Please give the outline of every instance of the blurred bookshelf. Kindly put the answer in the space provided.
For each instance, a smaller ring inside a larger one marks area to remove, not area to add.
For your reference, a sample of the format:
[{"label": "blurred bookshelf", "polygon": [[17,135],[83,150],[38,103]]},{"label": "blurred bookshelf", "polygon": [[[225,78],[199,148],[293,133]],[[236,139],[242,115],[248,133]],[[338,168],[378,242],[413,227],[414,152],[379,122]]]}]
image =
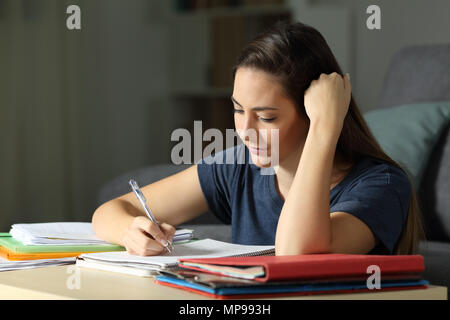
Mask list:
[{"label": "blurred bookshelf", "polygon": [[247,43],[272,24],[279,20],[291,20],[291,12],[284,0],[174,0],[173,11],[170,17],[170,67],[169,71],[170,95],[175,105],[175,109],[178,115],[175,127],[189,129],[192,133],[194,120],[203,120],[203,130],[210,128],[216,128],[224,132],[228,128],[234,128],[231,98],[233,88],[232,69],[237,60],[239,53]]}]

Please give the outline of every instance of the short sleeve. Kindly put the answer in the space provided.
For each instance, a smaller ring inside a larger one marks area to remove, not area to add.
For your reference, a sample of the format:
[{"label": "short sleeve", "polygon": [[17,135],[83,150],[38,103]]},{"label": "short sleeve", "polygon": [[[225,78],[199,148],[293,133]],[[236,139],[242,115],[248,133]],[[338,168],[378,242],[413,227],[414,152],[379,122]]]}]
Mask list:
[{"label": "short sleeve", "polygon": [[394,250],[402,232],[407,218],[411,193],[411,186],[408,178],[402,170],[396,167],[385,164],[382,164],[375,170],[359,178],[344,191],[337,202],[330,209],[330,213],[338,211],[346,212],[355,216],[365,223],[371,230],[376,238],[380,239],[380,245],[384,249],[382,254],[394,254]]},{"label": "short sleeve", "polygon": [[210,209],[223,223],[230,224],[232,215],[230,202],[232,197],[233,185],[236,185],[236,179],[238,179],[240,168],[236,161],[238,155],[241,150],[236,147],[233,147],[217,153],[201,160],[197,164],[197,170],[201,188]]}]

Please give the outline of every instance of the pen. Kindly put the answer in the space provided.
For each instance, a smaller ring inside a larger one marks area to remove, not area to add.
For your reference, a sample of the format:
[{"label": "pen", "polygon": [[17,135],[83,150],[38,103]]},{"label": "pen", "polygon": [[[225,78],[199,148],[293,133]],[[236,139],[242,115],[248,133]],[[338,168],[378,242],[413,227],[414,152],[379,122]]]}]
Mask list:
[{"label": "pen", "polygon": [[[139,201],[143,207],[145,212],[149,219],[153,222],[159,227],[161,226],[153,215],[146,203],[146,199],[135,180],[132,179],[128,181],[132,189]],[[173,251],[173,246],[171,242],[167,240],[167,244],[165,247],[169,253]]]}]

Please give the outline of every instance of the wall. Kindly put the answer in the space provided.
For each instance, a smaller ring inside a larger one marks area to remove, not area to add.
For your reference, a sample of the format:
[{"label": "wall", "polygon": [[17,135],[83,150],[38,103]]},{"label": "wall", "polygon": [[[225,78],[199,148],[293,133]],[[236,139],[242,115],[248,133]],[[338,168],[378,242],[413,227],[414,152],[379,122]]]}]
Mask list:
[{"label": "wall", "polygon": [[[358,104],[363,112],[371,110],[376,108],[384,77],[388,69],[389,62],[393,54],[403,47],[408,45],[442,43],[450,43],[450,1],[445,0],[326,0],[314,0],[307,3],[313,7],[327,6],[335,6],[348,8],[351,12],[354,36],[353,42],[354,74],[351,75],[354,95]],[[381,30],[370,30],[366,28],[366,20],[369,15],[365,11],[370,4],[378,4],[381,10]]]},{"label": "wall", "polygon": [[[68,0],[61,1],[8,0],[0,2],[0,127],[1,158],[0,163],[0,231],[7,231],[11,223],[50,221],[89,221],[96,206],[96,194],[103,183],[124,172],[148,164],[168,162],[170,157],[169,142],[173,120],[181,114],[168,97],[169,70],[171,65],[168,14],[172,1]],[[334,7],[348,15],[348,31],[344,36],[350,47],[343,47],[352,79],[354,96],[363,112],[376,108],[378,98],[389,61],[394,53],[405,45],[450,42],[450,0],[415,0],[327,0],[293,1],[298,4],[315,8]],[[65,9],[68,4],[79,4],[82,8],[82,31],[65,30]],[[382,12],[382,29],[373,31],[366,29],[366,8],[371,4],[379,4]],[[330,41],[336,46],[342,45],[343,41],[337,34]],[[330,29],[331,20],[316,21]],[[197,35],[186,34],[187,39]]]},{"label": "wall", "polygon": [[[89,221],[96,207],[96,195],[103,183],[126,171],[154,163],[167,162],[170,155],[166,141],[170,138],[171,108],[167,98],[167,27],[163,18],[167,13],[170,3],[165,1],[76,0],[72,1],[52,0],[41,1],[19,0],[0,1],[0,48],[0,85],[1,156],[0,169],[0,225],[1,231],[8,231],[11,223],[57,221]],[[69,4],[78,4],[81,8],[82,30],[69,31],[66,27],[66,9]]]}]

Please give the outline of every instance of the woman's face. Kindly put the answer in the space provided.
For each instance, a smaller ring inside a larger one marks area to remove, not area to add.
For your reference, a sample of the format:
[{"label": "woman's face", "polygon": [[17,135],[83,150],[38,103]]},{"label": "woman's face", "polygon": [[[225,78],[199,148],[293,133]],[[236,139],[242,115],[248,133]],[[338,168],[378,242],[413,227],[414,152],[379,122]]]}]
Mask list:
[{"label": "woman's face", "polygon": [[[309,129],[309,121],[297,112],[294,102],[287,97],[282,87],[276,78],[265,72],[253,68],[241,67],[236,71],[232,100],[234,107],[234,118],[236,131],[249,150],[254,164],[260,167],[268,167],[278,164],[282,165],[284,161],[296,155],[300,155]],[[278,155],[275,140],[274,129],[278,129]],[[278,156],[278,163],[273,163],[276,156]],[[251,135],[252,131],[256,133],[256,137]],[[274,149],[272,154],[272,144]]]}]

